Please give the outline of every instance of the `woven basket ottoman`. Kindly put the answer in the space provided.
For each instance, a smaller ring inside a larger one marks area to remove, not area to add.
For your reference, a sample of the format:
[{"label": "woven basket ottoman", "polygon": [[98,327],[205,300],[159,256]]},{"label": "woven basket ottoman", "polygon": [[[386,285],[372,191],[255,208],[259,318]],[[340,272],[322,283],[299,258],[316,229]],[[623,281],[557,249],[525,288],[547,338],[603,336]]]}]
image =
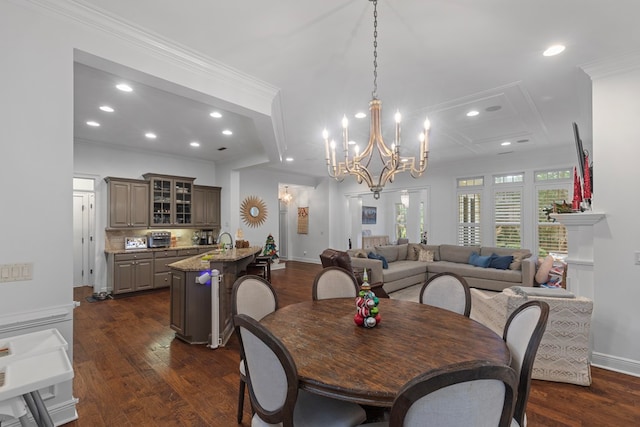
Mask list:
[{"label": "woven basket ottoman", "polygon": [[[593,301],[583,297],[567,297],[563,298],[527,295],[519,287],[505,289],[500,293],[471,289],[472,301],[471,318],[485,325],[501,336],[507,319],[515,309],[529,300],[538,300],[548,302],[550,309],[548,323],[534,362],[532,378],[542,380],[569,383],[586,386],[591,385],[590,358],[590,326],[593,307]],[[534,287],[531,292],[536,292]]]}]

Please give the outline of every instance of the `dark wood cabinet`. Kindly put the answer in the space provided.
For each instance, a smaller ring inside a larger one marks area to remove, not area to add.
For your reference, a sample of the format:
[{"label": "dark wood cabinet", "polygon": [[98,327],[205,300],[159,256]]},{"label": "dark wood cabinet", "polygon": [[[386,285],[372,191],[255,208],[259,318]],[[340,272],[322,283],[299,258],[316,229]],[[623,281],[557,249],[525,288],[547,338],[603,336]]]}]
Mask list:
[{"label": "dark wood cabinet", "polygon": [[109,268],[112,273],[109,278],[110,284],[114,294],[120,294],[130,292],[145,290],[153,288],[153,253],[140,252],[133,254],[116,254],[110,257]]},{"label": "dark wood cabinet", "polygon": [[170,327],[180,335],[185,335],[185,325],[186,321],[185,316],[185,299],[186,295],[185,288],[185,273],[183,272],[172,271],[170,274],[171,279],[170,290],[171,297],[170,304]]},{"label": "dark wood cabinet", "polygon": [[109,207],[107,212],[108,216],[108,223],[110,228],[146,228],[149,224],[149,182],[145,181],[121,178],[106,177],[105,180],[108,184],[108,193]]},{"label": "dark wood cabinet", "polygon": [[208,227],[220,229],[220,198],[221,188],[219,187],[202,186],[194,185],[193,202],[193,225],[205,228]]},{"label": "dark wood cabinet", "polygon": [[189,226],[193,225],[193,196],[194,178],[179,177],[146,173],[142,176],[149,181],[150,189],[150,194],[148,202],[150,211],[149,222],[149,226],[154,227]]}]

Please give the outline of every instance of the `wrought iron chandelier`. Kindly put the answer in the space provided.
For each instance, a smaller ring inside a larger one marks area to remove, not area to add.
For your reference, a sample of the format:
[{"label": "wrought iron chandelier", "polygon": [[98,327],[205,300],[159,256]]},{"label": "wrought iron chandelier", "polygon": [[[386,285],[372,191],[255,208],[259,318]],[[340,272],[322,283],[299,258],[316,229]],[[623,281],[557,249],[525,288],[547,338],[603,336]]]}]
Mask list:
[{"label": "wrought iron chandelier", "polygon": [[[373,84],[372,99],[369,103],[369,107],[371,118],[369,140],[364,150],[360,152],[358,145],[354,145],[353,154],[349,154],[348,121],[345,114],[342,120],[342,132],[344,161],[336,160],[336,144],[334,140],[329,141],[329,135],[327,130],[322,131],[325,147],[325,157],[329,176],[341,182],[348,175],[353,175],[359,184],[364,181],[373,193],[375,199],[379,199],[380,193],[387,182],[393,182],[395,175],[400,172],[408,171],[413,178],[419,178],[425,171],[428,163],[430,122],[427,117],[424,123],[424,129],[419,138],[419,155],[415,157],[404,157],[400,155],[400,147],[401,141],[400,128],[401,116],[398,110],[395,115],[395,141],[389,148],[385,143],[382,137],[380,116],[381,112],[381,101],[377,96],[377,0],[369,0],[374,4],[373,59]],[[376,149],[382,165],[381,171],[376,175],[369,170],[373,158]]]}]

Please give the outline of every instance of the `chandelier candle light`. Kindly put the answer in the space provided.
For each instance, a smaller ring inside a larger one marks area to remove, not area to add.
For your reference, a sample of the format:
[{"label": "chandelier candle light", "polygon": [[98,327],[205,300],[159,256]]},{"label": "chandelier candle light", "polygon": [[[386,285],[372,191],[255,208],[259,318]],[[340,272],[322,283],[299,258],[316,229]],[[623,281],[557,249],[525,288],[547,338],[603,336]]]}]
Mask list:
[{"label": "chandelier candle light", "polygon": [[[409,171],[413,178],[418,178],[423,174],[427,167],[429,148],[429,137],[430,123],[427,117],[424,123],[424,130],[419,137],[419,157],[404,157],[400,156],[401,134],[400,128],[401,116],[399,110],[395,115],[395,141],[389,148],[382,139],[380,114],[382,101],[377,98],[377,0],[368,0],[374,3],[374,61],[374,88],[369,106],[371,118],[369,140],[367,145],[361,153],[358,144],[354,145],[353,156],[349,154],[348,120],[345,115],[342,120],[342,138],[344,161],[336,161],[336,144],[334,140],[329,141],[329,134],[327,130],[322,131],[325,147],[325,157],[329,176],[339,181],[343,180],[346,175],[353,175],[359,184],[364,181],[373,193],[375,199],[379,199],[380,193],[387,182],[393,182],[395,175],[400,172]],[[376,175],[369,170],[370,164],[374,154],[376,148],[382,165],[382,170]]]}]

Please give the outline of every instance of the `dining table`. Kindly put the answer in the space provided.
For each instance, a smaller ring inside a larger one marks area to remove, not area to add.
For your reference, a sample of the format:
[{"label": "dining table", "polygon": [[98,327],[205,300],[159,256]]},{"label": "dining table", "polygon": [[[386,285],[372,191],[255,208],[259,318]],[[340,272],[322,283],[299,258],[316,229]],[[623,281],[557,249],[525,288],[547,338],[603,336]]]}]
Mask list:
[{"label": "dining table", "polygon": [[378,304],[381,321],[371,329],[356,325],[353,319],[356,312],[355,300],[351,297],[302,302],[285,306],[264,317],[260,322],[281,341],[290,353],[296,365],[300,388],[316,394],[365,405],[390,408],[397,394],[405,383],[422,373],[469,361],[481,361],[492,364],[505,365],[510,364],[510,353],[503,339],[487,327],[465,316],[443,309],[415,302],[380,298]]}]

